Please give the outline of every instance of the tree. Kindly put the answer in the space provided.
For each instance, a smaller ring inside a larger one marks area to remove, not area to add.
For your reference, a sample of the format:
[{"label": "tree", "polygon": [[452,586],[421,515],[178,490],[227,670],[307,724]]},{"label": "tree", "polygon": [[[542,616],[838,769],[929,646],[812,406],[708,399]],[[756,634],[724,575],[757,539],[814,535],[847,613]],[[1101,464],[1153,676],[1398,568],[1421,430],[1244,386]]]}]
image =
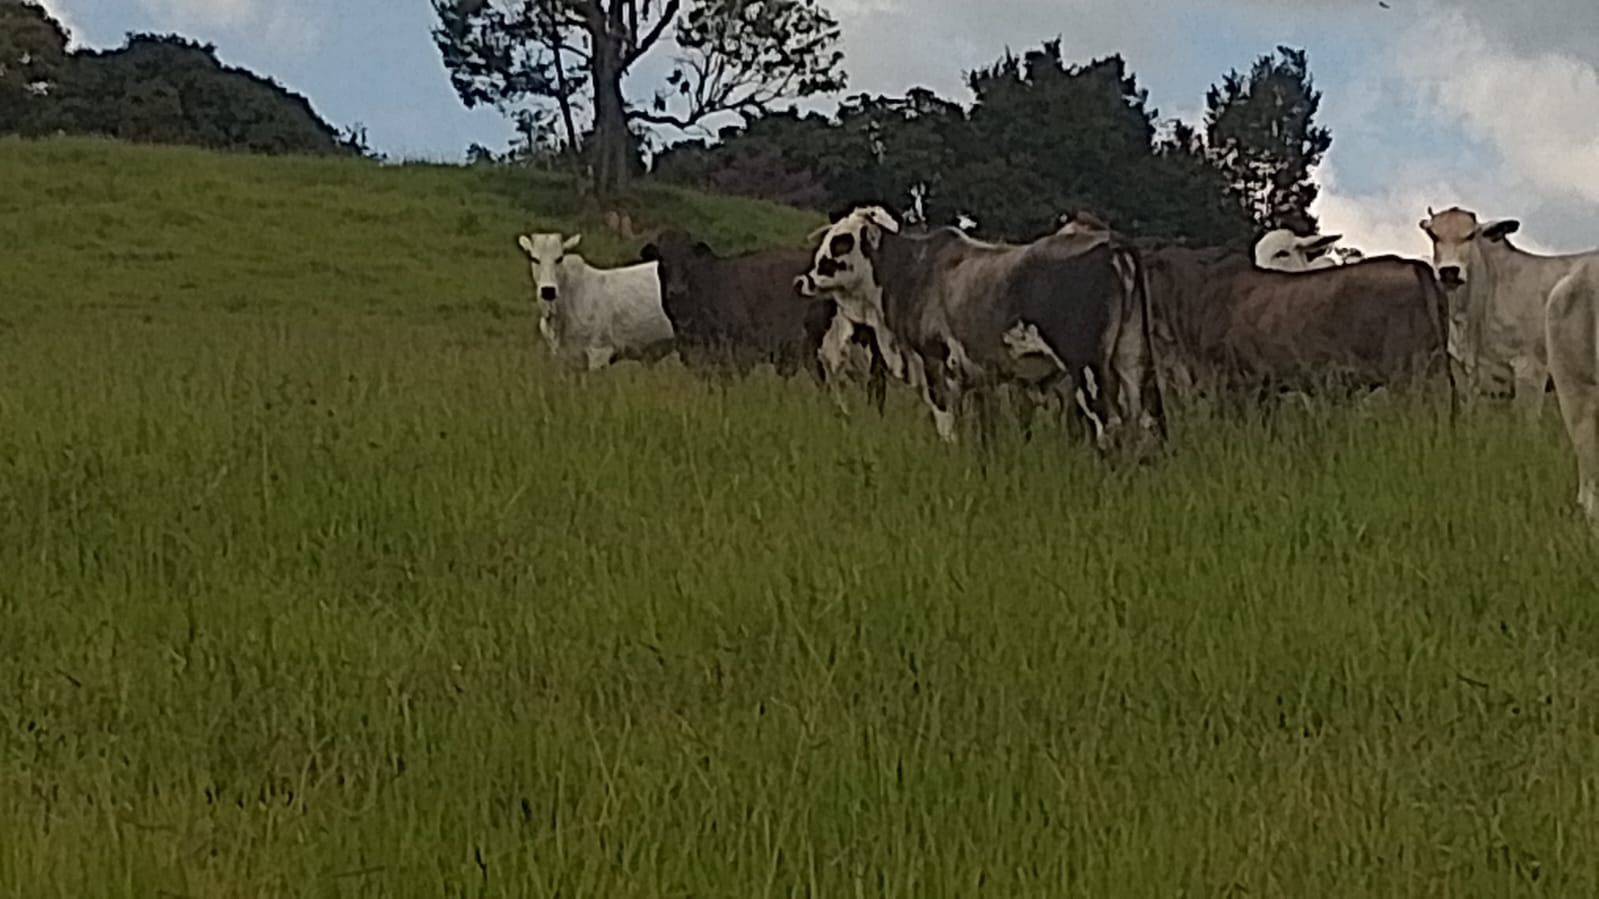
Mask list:
[{"label": "tree", "polygon": [[989,207],[978,218],[1003,236],[1028,240],[1051,227],[1061,211],[1086,207],[1123,226],[1157,234],[1170,228],[1149,210],[1149,164],[1153,154],[1155,113],[1147,107],[1147,96],[1118,54],[1069,68],[1062,58],[1060,40],[1053,40],[1019,58],[1009,54],[989,68],[972,73],[967,80],[976,97],[970,116],[975,146],[994,148],[988,157],[973,154],[965,180],[971,200],[986,199]]},{"label": "tree", "polygon": [[[587,86],[586,76],[569,58],[582,50],[567,44],[569,30],[560,23],[560,0],[522,0],[518,3],[498,5],[482,2],[453,2],[433,0],[439,23],[432,34],[458,96],[469,109],[488,104],[515,121],[520,139],[513,153],[533,142],[547,141],[554,131],[547,108],[521,108],[527,100],[554,102],[565,134],[565,151],[576,154],[579,143],[574,104]],[[537,141],[528,135],[537,131]]]},{"label": "tree", "polygon": [[[745,119],[763,114],[778,100],[839,90],[844,86],[838,24],[815,0],[432,0],[440,23],[432,34],[464,104],[493,103],[503,109],[528,101],[556,101],[566,119],[567,145],[577,148],[575,100],[587,94],[594,137],[587,157],[598,193],[610,195],[624,186],[635,169],[636,138],[630,124],[693,128],[721,113],[734,113]],[[623,81],[671,29],[678,52],[672,70],[648,106],[629,105],[624,96]],[[586,85],[572,79],[571,72],[586,71]]]},{"label": "tree", "polygon": [[1207,92],[1206,132],[1214,164],[1227,179],[1229,193],[1253,220],[1259,232],[1281,227],[1304,233],[1314,231],[1317,222],[1308,209],[1319,191],[1309,175],[1331,145],[1330,130],[1313,125],[1322,94],[1314,89],[1306,52],[1280,45],[1275,56],[1260,56],[1247,76],[1233,70]]},{"label": "tree", "polygon": [[68,60],[68,35],[64,27],[39,4],[30,0],[0,0],[0,133],[36,134],[41,130],[40,111],[50,103],[49,96],[65,72]]},{"label": "tree", "polygon": [[836,198],[870,199],[908,207],[912,224],[951,224],[958,212],[954,179],[968,144],[968,121],[960,104],[944,100],[925,88],[916,88],[901,98],[860,95],[847,99],[838,107],[836,137],[817,150],[816,165]]}]

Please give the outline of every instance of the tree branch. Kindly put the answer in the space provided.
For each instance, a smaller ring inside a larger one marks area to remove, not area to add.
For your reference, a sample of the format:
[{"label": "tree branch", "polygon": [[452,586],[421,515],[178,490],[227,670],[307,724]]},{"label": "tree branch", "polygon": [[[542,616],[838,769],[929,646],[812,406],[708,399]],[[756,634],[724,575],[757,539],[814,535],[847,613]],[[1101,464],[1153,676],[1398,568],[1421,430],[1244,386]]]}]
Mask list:
[{"label": "tree branch", "polygon": [[666,29],[675,19],[680,7],[680,0],[668,0],[657,20],[643,39],[639,40],[630,52],[625,57],[623,63],[624,69],[629,68],[650,49],[653,45],[657,43]]}]

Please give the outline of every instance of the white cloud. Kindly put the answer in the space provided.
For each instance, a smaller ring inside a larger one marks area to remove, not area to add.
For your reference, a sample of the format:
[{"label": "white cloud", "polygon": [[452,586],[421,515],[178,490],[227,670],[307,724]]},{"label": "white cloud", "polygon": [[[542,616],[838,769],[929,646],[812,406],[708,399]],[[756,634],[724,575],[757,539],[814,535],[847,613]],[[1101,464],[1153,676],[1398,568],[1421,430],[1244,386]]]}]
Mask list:
[{"label": "white cloud", "polygon": [[264,5],[260,0],[140,0],[141,5],[152,15],[164,21],[170,21],[183,27],[192,28],[233,30],[250,25],[255,21]]},{"label": "white cloud", "polygon": [[218,34],[238,38],[254,38],[272,50],[295,55],[309,54],[321,40],[324,6],[304,0],[158,0],[138,0],[141,6],[165,28],[171,28],[187,35],[201,37]]},{"label": "white cloud", "polygon": [[[1477,4],[1454,3],[1430,6],[1400,29],[1393,44],[1405,52],[1381,54],[1387,61],[1373,83],[1381,83],[1387,103],[1444,126],[1456,137],[1457,146],[1440,146],[1387,172],[1383,187],[1361,193],[1345,193],[1340,186],[1341,167],[1372,164],[1340,149],[1340,124],[1332,123],[1336,143],[1317,177],[1324,190],[1315,207],[1323,231],[1345,233],[1346,243],[1371,253],[1392,252],[1423,257],[1431,250],[1416,224],[1429,205],[1439,209],[1458,204],[1485,218],[1513,217],[1524,221],[1517,243],[1536,252],[1582,250],[1599,244],[1599,54],[1590,60],[1563,49],[1533,50],[1526,39],[1495,25],[1493,19],[1464,9]],[[1367,143],[1378,134],[1351,121]]]},{"label": "white cloud", "polygon": [[[1413,258],[1430,258],[1432,244],[1418,226],[1429,207],[1440,210],[1456,205],[1475,210],[1482,220],[1529,217],[1525,206],[1518,207],[1514,193],[1496,185],[1478,185],[1470,191],[1462,190],[1453,178],[1439,166],[1409,166],[1398,173],[1392,186],[1371,194],[1346,194],[1339,190],[1338,169],[1329,162],[1318,169],[1317,180],[1323,190],[1312,208],[1320,221],[1321,232],[1343,234],[1342,245],[1358,248],[1368,255],[1392,253]],[[1523,232],[1517,235],[1516,244],[1529,251],[1544,253],[1553,251],[1548,244]]]},{"label": "white cloud", "polygon": [[72,16],[66,8],[65,0],[42,0],[41,4],[46,11],[66,28],[69,36],[69,49],[74,49],[82,45],[79,30]]},{"label": "white cloud", "polygon": [[1433,39],[1418,47],[1408,66],[1420,93],[1444,116],[1454,118],[1468,131],[1495,145],[1507,166],[1539,190],[1573,192],[1599,204],[1599,67],[1562,52],[1552,52],[1530,57],[1518,55],[1491,40],[1480,25],[1455,12],[1434,25]]}]

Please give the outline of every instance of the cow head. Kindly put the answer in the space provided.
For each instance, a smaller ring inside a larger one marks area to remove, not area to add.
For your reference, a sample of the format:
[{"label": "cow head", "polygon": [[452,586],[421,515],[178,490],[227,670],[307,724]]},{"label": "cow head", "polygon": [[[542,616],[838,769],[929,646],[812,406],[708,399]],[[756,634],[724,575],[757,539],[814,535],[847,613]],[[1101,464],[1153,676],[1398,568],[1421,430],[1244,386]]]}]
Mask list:
[{"label": "cow head", "polygon": [[1279,228],[1266,233],[1256,243],[1254,253],[1256,267],[1264,269],[1291,272],[1301,272],[1309,270],[1336,266],[1339,262],[1331,253],[1334,244],[1342,238],[1340,234],[1300,236],[1288,229]]},{"label": "cow head", "polygon": [[537,233],[519,236],[518,244],[530,259],[530,273],[537,299],[546,303],[555,303],[559,298],[560,286],[559,271],[569,252],[575,249],[581,241],[581,234],[564,238],[560,233]]},{"label": "cow head", "polygon": [[1433,246],[1433,265],[1440,282],[1447,291],[1466,285],[1474,273],[1481,271],[1481,256],[1484,242],[1503,243],[1506,237],[1519,229],[1519,220],[1503,219],[1480,224],[1475,213],[1456,206],[1436,213],[1429,206],[1427,218],[1420,221],[1419,226],[1429,237]]},{"label": "cow head", "polygon": [[714,258],[714,251],[704,240],[696,241],[683,231],[671,230],[661,234],[656,241],[643,247],[641,251],[641,259],[645,262],[656,262],[663,303],[674,303],[683,299],[690,294],[694,273],[708,260]]},{"label": "cow head", "polygon": [[803,296],[816,296],[823,293],[846,296],[857,296],[875,284],[874,260],[884,232],[898,233],[900,229],[897,221],[881,206],[858,207],[835,223],[821,230],[822,236],[811,270],[795,279],[796,290]]}]

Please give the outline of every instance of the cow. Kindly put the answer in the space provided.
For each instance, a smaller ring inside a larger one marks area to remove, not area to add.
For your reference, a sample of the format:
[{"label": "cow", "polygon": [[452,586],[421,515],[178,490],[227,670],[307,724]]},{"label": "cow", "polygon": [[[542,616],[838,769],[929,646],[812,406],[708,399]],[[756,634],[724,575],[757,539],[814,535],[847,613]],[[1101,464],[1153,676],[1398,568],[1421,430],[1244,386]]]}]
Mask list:
[{"label": "cow", "polygon": [[[827,378],[821,359],[822,340],[835,324],[836,304],[828,298],[798,299],[793,278],[809,269],[813,253],[806,248],[761,250],[727,257],[718,257],[709,244],[680,230],[669,230],[641,249],[641,260],[656,262],[663,308],[673,328],[677,350],[686,367],[703,372],[725,368],[745,375],[759,363],[771,363],[780,376],[790,377],[803,368],[811,371],[819,380]],[[873,404],[881,414],[886,387],[886,368],[874,353],[867,387]],[[869,344],[869,339],[852,330],[847,339],[857,345]]]},{"label": "cow", "polygon": [[1562,417],[1578,463],[1578,504],[1595,533],[1599,536],[1599,250],[1584,255],[1552,289],[1546,307],[1545,333],[1548,349],[1549,367]]},{"label": "cow", "polygon": [[[1244,253],[1218,247],[1190,248],[1148,239],[1139,243],[1147,274],[1151,311],[1151,328],[1165,383],[1179,394],[1278,388],[1311,389],[1333,376],[1360,390],[1393,384],[1427,371],[1443,355],[1446,302],[1430,267],[1424,262],[1383,255],[1329,268],[1293,273],[1261,269]],[[1062,216],[1057,233],[1081,235],[1108,231],[1102,219],[1078,213]]]},{"label": "cow", "polygon": [[1451,354],[1461,367],[1475,395],[1509,395],[1527,421],[1538,420],[1550,381],[1545,333],[1546,305],[1556,284],[1592,253],[1546,256],[1530,253],[1513,246],[1508,237],[1520,229],[1519,220],[1507,219],[1479,222],[1476,213],[1456,206],[1436,213],[1429,207],[1420,227],[1432,242],[1434,268],[1451,301]]},{"label": "cow", "polygon": [[518,244],[527,256],[535,298],[540,310],[539,329],[554,356],[572,366],[585,365],[590,372],[621,360],[657,361],[672,351],[674,336],[672,326],[661,306],[657,265],[653,262],[608,269],[595,268],[574,252],[581,240],[581,235],[566,237],[556,232],[519,235]]},{"label": "cow", "polygon": [[1599,300],[1599,249],[1560,255],[1535,254],[1516,247],[1508,238],[1521,227],[1517,218],[1480,222],[1475,212],[1455,206],[1436,213],[1430,208],[1419,224],[1433,243],[1433,264],[1451,299],[1452,349],[1476,392],[1488,393],[1508,382],[1514,402],[1529,422],[1540,418],[1545,393],[1552,382],[1565,428],[1578,458],[1579,476],[1578,504],[1592,525],[1599,532],[1599,340],[1595,331]]},{"label": "cow", "polygon": [[1279,228],[1266,233],[1257,242],[1254,249],[1255,266],[1264,269],[1291,272],[1299,272],[1334,267],[1340,264],[1340,257],[1332,251],[1342,235],[1314,235],[1302,237],[1287,229]]},{"label": "cow", "polygon": [[990,435],[992,390],[1003,383],[1017,384],[1038,395],[1051,390],[1064,399],[1069,388],[1102,453],[1122,448],[1141,458],[1166,440],[1166,422],[1158,385],[1154,382],[1145,290],[1137,253],[1109,235],[1048,236],[1025,245],[984,243],[949,225],[914,235],[901,233],[898,222],[882,207],[863,205],[828,227],[809,271],[795,281],[803,296],[832,295],[845,316],[872,329],[888,369],[897,378],[920,386],[941,440],[956,443],[958,422],[967,395],[978,404],[984,439]]}]

